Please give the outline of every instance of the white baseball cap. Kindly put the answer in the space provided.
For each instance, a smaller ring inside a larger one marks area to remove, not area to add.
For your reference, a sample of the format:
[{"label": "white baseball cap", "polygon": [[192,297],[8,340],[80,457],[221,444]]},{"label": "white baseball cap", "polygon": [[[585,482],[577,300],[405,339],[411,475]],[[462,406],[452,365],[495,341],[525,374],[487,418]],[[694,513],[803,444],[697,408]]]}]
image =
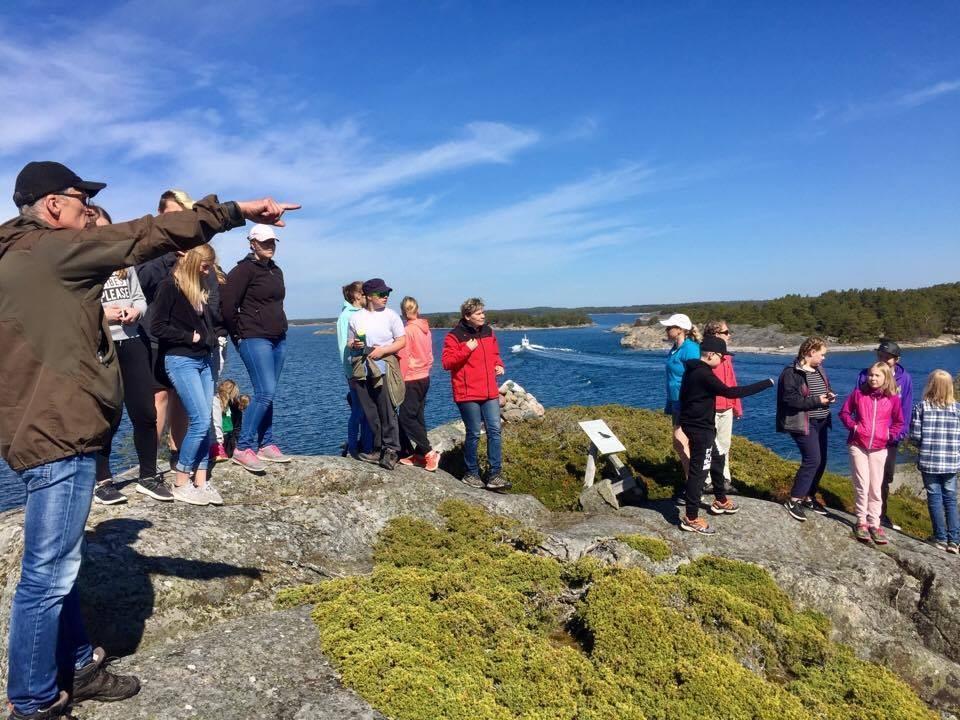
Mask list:
[{"label": "white baseball cap", "polygon": [[272,240],[277,241],[279,239],[272,225],[256,224],[251,229],[248,235],[248,240],[262,242]]},{"label": "white baseball cap", "polygon": [[693,323],[687,315],[679,313],[675,313],[665,320],[659,320],[660,324],[666,327],[678,327],[686,331],[692,330]]}]

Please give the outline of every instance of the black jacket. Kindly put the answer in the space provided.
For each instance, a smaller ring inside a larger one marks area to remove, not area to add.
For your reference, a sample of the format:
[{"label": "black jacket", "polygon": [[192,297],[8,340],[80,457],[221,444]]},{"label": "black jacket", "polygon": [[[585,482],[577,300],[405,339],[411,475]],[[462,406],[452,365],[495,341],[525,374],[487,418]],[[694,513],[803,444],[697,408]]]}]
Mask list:
[{"label": "black jacket", "polygon": [[[781,432],[807,435],[809,431],[809,411],[823,407],[817,397],[811,395],[807,382],[807,374],[797,362],[783,369],[779,378],[777,393],[776,430]],[[822,377],[828,392],[832,392],[830,382],[822,367],[816,369]],[[827,415],[828,427],[832,426],[832,417]]]},{"label": "black jacket", "polygon": [[[161,355],[176,355],[200,358],[207,357],[216,346],[216,337],[213,327],[212,314],[208,303],[200,314],[196,311],[176,286],[171,276],[160,283],[155,296],[151,321],[151,332],[157,338]],[[199,342],[193,342],[194,331],[200,334]]]},{"label": "black jacket", "polygon": [[713,372],[712,368],[700,359],[693,359],[685,362],[686,370],[680,387],[680,425],[684,428],[715,429],[716,396],[730,398],[743,398],[760,392],[775,385],[772,379],[766,379],[749,385],[730,387],[724,384]]},{"label": "black jacket", "polygon": [[135,268],[148,306],[146,312],[141,320],[141,325],[152,342],[156,343],[157,339],[153,334],[151,328],[154,301],[161,282],[171,276],[174,267],[179,255],[174,251],[162,256],[138,265]]},{"label": "black jacket", "polygon": [[288,326],[283,307],[285,289],[282,270],[271,260],[258,260],[251,254],[239,261],[227,276],[227,283],[220,288],[222,318],[229,334],[235,343],[241,339],[254,338],[280,339],[285,336]]}]

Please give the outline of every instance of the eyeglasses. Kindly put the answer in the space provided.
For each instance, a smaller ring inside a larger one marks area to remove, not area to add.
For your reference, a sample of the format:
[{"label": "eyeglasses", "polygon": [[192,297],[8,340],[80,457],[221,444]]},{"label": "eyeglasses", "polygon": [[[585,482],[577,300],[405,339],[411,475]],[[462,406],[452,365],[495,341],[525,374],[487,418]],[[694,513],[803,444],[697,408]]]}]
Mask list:
[{"label": "eyeglasses", "polygon": [[387,298],[391,295],[390,291],[386,291],[384,292],[376,292],[368,293],[369,296],[377,297],[382,298]]},{"label": "eyeglasses", "polygon": [[87,195],[83,194],[76,194],[61,192],[57,193],[52,193],[50,194],[61,196],[68,197],[76,199],[85,207],[89,207],[90,199]]}]

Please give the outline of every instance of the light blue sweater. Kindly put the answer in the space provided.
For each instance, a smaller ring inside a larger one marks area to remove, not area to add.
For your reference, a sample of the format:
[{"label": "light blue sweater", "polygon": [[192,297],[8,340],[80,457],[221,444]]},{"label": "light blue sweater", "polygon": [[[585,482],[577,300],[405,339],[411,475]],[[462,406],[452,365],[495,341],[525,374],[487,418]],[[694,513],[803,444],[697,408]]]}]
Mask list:
[{"label": "light blue sweater", "polygon": [[337,321],[337,338],[339,355],[342,362],[345,376],[349,380],[352,374],[352,370],[349,352],[347,347],[348,327],[350,318],[359,308],[345,301]]}]

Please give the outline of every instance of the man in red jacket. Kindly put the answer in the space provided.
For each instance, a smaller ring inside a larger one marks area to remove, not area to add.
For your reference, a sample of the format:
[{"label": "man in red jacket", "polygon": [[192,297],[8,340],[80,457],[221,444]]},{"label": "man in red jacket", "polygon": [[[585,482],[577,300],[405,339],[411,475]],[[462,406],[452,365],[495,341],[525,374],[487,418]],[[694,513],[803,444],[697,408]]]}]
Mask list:
[{"label": "man in red jacket", "polygon": [[[742,418],[742,403],[739,398],[733,399],[718,396],[716,400],[716,446],[724,458],[723,473],[725,487],[720,489],[728,493],[732,488],[729,455],[732,439],[733,420]],[[728,387],[737,387],[737,380],[733,365],[733,356],[724,355],[720,364],[713,368],[714,375]],[[704,327],[704,336],[715,336],[729,344],[731,333],[726,320],[714,320],[706,323]],[[712,483],[708,476],[704,489],[705,493],[712,491]]]}]

